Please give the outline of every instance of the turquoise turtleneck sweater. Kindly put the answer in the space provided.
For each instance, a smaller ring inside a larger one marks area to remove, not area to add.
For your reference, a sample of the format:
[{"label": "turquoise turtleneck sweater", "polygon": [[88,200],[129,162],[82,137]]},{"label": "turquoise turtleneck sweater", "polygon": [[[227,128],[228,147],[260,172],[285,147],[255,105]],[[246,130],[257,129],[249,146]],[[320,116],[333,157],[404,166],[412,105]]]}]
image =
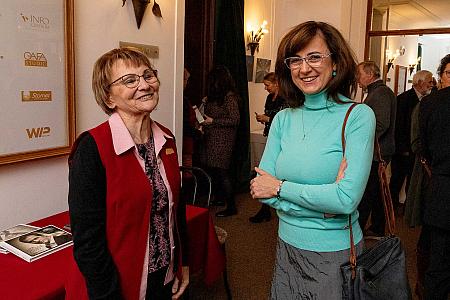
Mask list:
[{"label": "turquoise turtleneck sweater", "polygon": [[[341,131],[346,112],[352,103],[338,104],[327,98],[326,92],[306,96],[305,104],[299,108],[289,108],[279,112],[273,120],[264,152],[260,164],[260,168],[280,179],[285,179],[280,192],[280,199],[274,198],[261,200],[276,209],[279,217],[279,237],[288,244],[301,249],[320,252],[338,251],[349,248],[348,214],[352,215],[352,223],[355,244],[362,240],[362,231],[357,221],[358,217],[357,208],[365,189],[371,167],[376,123],[373,111],[365,104],[357,105],[350,114],[345,130],[347,167],[344,178],[336,184],[336,177],[342,158]],[[331,218],[324,218],[324,213],[332,213],[337,215]],[[352,101],[343,96],[339,97],[344,101]]]}]

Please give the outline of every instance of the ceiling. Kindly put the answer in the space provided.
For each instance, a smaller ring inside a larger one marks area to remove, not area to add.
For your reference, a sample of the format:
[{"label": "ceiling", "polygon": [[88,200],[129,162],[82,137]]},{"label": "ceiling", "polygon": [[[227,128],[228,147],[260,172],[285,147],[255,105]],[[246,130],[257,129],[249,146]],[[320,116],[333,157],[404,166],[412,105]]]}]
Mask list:
[{"label": "ceiling", "polygon": [[372,7],[383,15],[389,10],[389,30],[402,29],[422,29],[429,28],[450,27],[450,0],[373,0]]}]

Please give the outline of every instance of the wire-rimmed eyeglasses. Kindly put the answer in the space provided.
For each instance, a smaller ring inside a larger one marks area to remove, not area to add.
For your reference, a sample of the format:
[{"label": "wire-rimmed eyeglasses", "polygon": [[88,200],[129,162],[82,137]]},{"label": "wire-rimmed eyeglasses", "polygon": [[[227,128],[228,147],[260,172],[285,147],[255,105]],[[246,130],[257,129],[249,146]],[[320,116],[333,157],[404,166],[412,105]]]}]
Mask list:
[{"label": "wire-rimmed eyeglasses", "polygon": [[147,83],[151,84],[157,82],[158,78],[157,77],[157,70],[146,69],[142,75],[132,74],[127,74],[120,77],[112,82],[107,86],[108,88],[114,84],[120,81],[120,83],[124,85],[128,88],[135,88],[139,85],[140,79],[141,76]]},{"label": "wire-rimmed eyeglasses", "polygon": [[303,62],[305,62],[311,67],[319,67],[322,63],[324,58],[328,57],[332,55],[332,53],[326,54],[313,53],[305,57],[301,57],[297,56],[285,58],[284,62],[289,69],[294,70],[299,68],[302,66]]}]

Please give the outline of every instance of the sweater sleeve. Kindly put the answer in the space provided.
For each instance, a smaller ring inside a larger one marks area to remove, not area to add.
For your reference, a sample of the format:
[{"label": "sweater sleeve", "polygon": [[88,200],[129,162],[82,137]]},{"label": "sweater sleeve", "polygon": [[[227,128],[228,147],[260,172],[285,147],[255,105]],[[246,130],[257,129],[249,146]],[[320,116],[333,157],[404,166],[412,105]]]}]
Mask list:
[{"label": "sweater sleeve", "polygon": [[[363,195],[368,178],[371,166],[373,151],[375,128],[375,116],[369,107],[365,105],[358,105],[351,113],[345,130],[347,169],[346,167],[344,178],[337,183],[319,184],[304,184],[286,181],[283,183],[280,194],[280,199],[269,199],[264,202],[276,208],[280,208],[290,213],[300,211],[312,217],[311,212],[315,212],[322,218],[323,213],[344,214],[349,214],[355,211]],[[272,127],[276,126],[269,137],[267,150],[264,154],[261,164],[265,170],[270,170],[269,173],[274,174],[276,158],[280,151],[279,140],[277,142],[276,136],[282,132],[279,120],[276,116]]]},{"label": "sweater sleeve", "polygon": [[74,257],[86,281],[87,288],[90,299],[122,299],[118,273],[107,245],[106,236],[106,179],[105,170],[102,164],[95,141],[90,134],[86,133],[79,138],[81,139],[69,167],[69,191],[68,198],[70,218],[74,245]]}]

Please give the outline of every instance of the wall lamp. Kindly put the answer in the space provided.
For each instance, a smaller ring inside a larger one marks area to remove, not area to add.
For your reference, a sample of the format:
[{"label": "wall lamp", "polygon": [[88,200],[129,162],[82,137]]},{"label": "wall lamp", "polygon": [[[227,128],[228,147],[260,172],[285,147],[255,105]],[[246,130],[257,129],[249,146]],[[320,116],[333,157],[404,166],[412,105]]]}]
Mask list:
[{"label": "wall lamp", "polygon": [[251,56],[254,56],[256,50],[257,53],[259,50],[259,43],[262,37],[269,32],[266,28],[267,24],[268,23],[265,19],[261,25],[260,25],[258,29],[255,29],[250,25],[248,23],[247,28],[248,35],[247,38],[247,49],[250,50]]},{"label": "wall lamp", "polygon": [[415,64],[410,64],[408,65],[409,75],[411,76],[414,71],[417,64],[413,63]]},{"label": "wall lamp", "polygon": [[388,49],[386,50],[387,64],[387,71],[388,73],[390,69],[393,65],[394,60],[399,56],[403,56],[404,55],[406,50],[405,46],[400,46],[400,48],[396,50],[394,54]]},{"label": "wall lamp", "polygon": [[416,61],[415,63],[412,63],[408,65],[408,68],[410,76],[411,76],[414,71],[416,67],[419,63],[421,59],[421,57],[419,56]]},{"label": "wall lamp", "polygon": [[387,68],[387,72],[389,72],[389,71],[393,65],[393,63],[396,57],[392,57],[394,58],[388,58]]}]

